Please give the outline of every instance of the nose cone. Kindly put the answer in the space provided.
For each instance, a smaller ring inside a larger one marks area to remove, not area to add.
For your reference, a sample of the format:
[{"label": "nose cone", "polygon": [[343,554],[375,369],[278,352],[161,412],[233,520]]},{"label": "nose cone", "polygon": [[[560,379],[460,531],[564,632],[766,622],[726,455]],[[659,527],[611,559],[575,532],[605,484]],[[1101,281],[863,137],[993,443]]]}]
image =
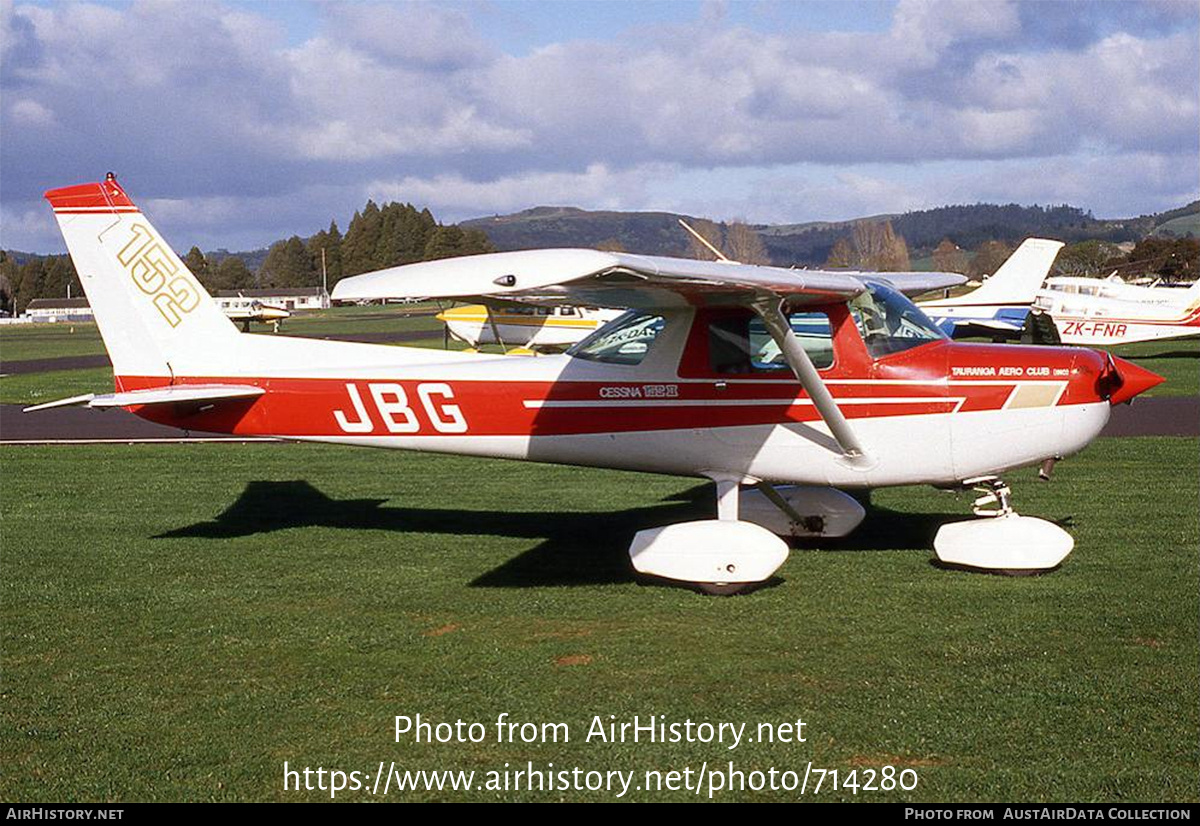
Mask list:
[{"label": "nose cone", "polygon": [[1110,372],[1106,377],[1110,380],[1111,394],[1109,398],[1110,404],[1114,405],[1128,401],[1149,389],[1163,382],[1164,378],[1155,373],[1126,360],[1109,356]]}]

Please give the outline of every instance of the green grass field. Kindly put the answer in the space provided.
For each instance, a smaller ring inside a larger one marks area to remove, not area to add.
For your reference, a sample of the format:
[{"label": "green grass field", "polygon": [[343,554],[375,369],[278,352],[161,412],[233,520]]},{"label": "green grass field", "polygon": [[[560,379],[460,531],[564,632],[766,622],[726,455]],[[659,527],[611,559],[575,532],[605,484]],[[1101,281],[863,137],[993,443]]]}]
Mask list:
[{"label": "green grass field", "polygon": [[[431,303],[382,307],[339,307],[324,311],[299,314],[285,321],[281,334],[331,338],[359,333],[417,334],[442,331],[442,324],[428,312],[437,308]],[[3,364],[32,360],[105,354],[105,350],[95,323],[74,324],[46,324],[0,327],[0,373],[4,373]],[[110,392],[113,386],[112,369],[105,367],[6,375],[0,378],[0,403],[30,405],[90,392]],[[441,347],[441,338],[415,337],[406,341],[402,338],[394,343],[404,346]],[[257,334],[271,335],[263,325],[254,325],[251,330]],[[452,349],[461,349],[463,345],[451,341]]]},{"label": "green grass field", "polygon": [[[334,307],[328,310],[299,313],[284,321],[280,334],[325,337],[343,334],[387,332],[392,333],[440,331],[443,326],[431,313],[438,308],[429,302],[407,305]],[[9,362],[70,356],[104,354],[105,350],[96,325],[90,323],[77,323],[13,325],[0,327],[0,361]],[[269,326],[254,324],[251,329],[254,333],[269,334]]]},{"label": "green grass field", "polygon": [[[949,801],[1196,801],[1199,729],[1197,456],[1194,439],[1102,439],[1042,484],[1028,471],[1013,474],[1018,509],[1067,524],[1078,545],[1060,570],[1037,578],[1008,578],[942,570],[930,563],[929,538],[938,521],[968,515],[969,498],[923,489],[876,491],[868,523],[841,544],[792,552],[775,586],[726,600],[632,581],[625,551],[635,529],[709,515],[711,496],[696,480],[460,458],[284,444],[3,448],[1,617],[0,798],[19,801],[328,799],[327,792],[283,792],[283,764],[374,772],[380,760],[408,769],[490,770],[521,766],[643,771],[711,767],[859,770],[887,765],[916,771],[919,785],[905,794],[827,792],[814,799]],[[721,745],[583,742],[592,715],[636,715],[677,721],[805,723],[806,743]],[[434,722],[479,721],[489,726],[486,741],[469,745],[393,743],[393,716],[418,714]],[[497,744],[492,725],[502,711],[516,721],[569,723],[569,744]],[[443,792],[392,794],[390,799],[608,800],[609,792]],[[795,792],[718,794],[718,799],[796,799]],[[688,793],[632,792],[634,799],[687,799]],[[361,790],[337,799],[370,800]]]},{"label": "green grass field", "polygon": [[1164,377],[1167,381],[1148,392],[1147,396],[1173,396],[1196,395],[1200,392],[1200,338],[1192,338],[1153,342],[1145,342],[1112,348],[1112,354],[1129,360]]},{"label": "green grass field", "polygon": [[0,326],[0,363],[73,356],[102,355],[105,351],[97,326],[90,323],[30,324]]}]

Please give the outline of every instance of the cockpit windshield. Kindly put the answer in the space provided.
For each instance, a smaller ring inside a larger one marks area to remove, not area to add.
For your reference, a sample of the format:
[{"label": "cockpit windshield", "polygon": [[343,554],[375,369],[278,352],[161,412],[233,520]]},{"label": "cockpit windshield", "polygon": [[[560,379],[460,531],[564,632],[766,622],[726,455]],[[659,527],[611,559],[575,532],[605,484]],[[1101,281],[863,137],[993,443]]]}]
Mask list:
[{"label": "cockpit windshield", "polygon": [[921,310],[899,292],[880,283],[869,283],[867,290],[848,303],[851,311],[871,358],[878,358],[913,348],[946,337]]},{"label": "cockpit windshield", "polygon": [[630,310],[596,331],[568,350],[568,354],[577,358],[606,363],[632,365],[641,364],[665,323],[663,317],[652,313]]}]

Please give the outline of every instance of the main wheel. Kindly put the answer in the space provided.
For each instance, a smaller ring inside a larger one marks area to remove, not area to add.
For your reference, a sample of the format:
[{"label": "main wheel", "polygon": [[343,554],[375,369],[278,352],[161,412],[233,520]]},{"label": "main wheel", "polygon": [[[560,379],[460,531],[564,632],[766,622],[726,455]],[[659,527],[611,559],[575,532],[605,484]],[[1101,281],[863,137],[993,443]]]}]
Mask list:
[{"label": "main wheel", "polygon": [[700,591],[708,595],[717,596],[731,596],[743,593],[751,589],[755,586],[762,583],[715,583],[697,582],[692,584]]}]

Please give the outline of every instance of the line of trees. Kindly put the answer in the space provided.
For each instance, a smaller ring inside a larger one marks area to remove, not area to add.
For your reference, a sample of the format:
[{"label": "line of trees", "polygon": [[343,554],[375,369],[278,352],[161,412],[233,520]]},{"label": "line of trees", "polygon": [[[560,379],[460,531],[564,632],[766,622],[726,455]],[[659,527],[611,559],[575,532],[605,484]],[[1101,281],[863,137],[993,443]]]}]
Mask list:
[{"label": "line of trees", "polygon": [[[771,263],[766,247],[760,235],[743,221],[737,221],[718,223],[705,219],[697,219],[688,224],[714,247],[731,260],[746,264],[767,265]],[[703,244],[689,233],[687,257],[703,260],[715,260],[713,253]]]},{"label": "line of trees", "polygon": [[67,297],[68,291],[72,297],[82,297],[82,293],[73,263],[68,256],[40,256],[32,257],[20,264],[8,252],[0,251],[0,308],[7,312],[22,313],[33,299],[41,297]]},{"label": "line of trees", "polygon": [[[234,254],[205,254],[194,245],[182,259],[210,293],[227,290],[321,286],[324,271],[330,289],[343,277],[408,263],[495,251],[493,246],[483,231],[438,223],[428,208],[418,210],[413,204],[389,202],[381,206],[369,199],[364,208],[354,213],[344,237],[336,223],[306,239],[295,236],[271,244],[257,273],[250,270],[241,256]],[[0,250],[0,308],[20,315],[34,298],[66,298],[69,286],[72,296],[83,297],[70,256],[30,256],[22,263]]]},{"label": "line of trees", "polygon": [[1156,276],[1169,281],[1193,281],[1200,273],[1200,241],[1193,238],[1171,238],[1149,237],[1141,240],[1126,254],[1117,245],[1097,240],[1090,240],[1065,247],[1056,260],[1052,275],[1105,276],[1114,273],[1125,279]]},{"label": "line of trees", "polygon": [[911,269],[908,246],[903,236],[895,232],[890,221],[860,221],[854,225],[850,236],[839,238],[832,247],[826,266],[832,268],[878,271],[905,271]]},{"label": "line of trees", "polygon": [[323,271],[330,287],[343,277],[420,261],[491,252],[495,250],[482,230],[439,224],[427,208],[419,210],[411,204],[390,202],[381,207],[369,200],[363,210],[356,212],[343,236],[335,222],[306,241],[296,236],[272,244],[256,279],[262,287],[296,287],[321,285]]}]

